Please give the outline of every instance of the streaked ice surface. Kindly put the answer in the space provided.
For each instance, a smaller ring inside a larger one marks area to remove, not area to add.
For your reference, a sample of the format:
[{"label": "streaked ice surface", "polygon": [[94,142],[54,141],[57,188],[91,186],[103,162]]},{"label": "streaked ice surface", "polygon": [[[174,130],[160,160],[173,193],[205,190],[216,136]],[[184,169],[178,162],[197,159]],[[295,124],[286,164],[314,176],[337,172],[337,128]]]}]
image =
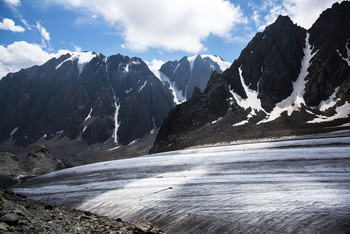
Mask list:
[{"label": "streaked ice surface", "polygon": [[41,176],[12,190],[26,195],[30,198],[81,209],[135,223],[139,217],[143,216],[168,233],[344,233],[350,230],[350,137],[333,138],[282,141],[278,142],[236,145],[185,150],[156,154],[135,158],[94,164],[68,169]]}]

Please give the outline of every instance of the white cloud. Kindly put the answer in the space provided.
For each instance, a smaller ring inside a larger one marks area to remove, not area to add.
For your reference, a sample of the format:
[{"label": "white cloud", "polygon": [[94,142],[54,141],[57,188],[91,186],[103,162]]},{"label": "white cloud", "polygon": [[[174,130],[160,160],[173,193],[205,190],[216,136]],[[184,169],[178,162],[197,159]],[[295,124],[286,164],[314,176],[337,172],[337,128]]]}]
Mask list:
[{"label": "white cloud", "polygon": [[43,38],[44,39],[47,41],[50,41],[50,35],[44,27],[43,27],[38,21],[36,26],[39,31],[40,31],[41,35]]},{"label": "white cloud", "polygon": [[121,30],[125,41],[124,46],[129,49],[135,51],[144,51],[151,47],[163,49],[169,51],[179,50],[192,53],[198,53],[204,49],[203,41],[210,35],[222,37],[229,37],[231,29],[238,23],[246,23],[247,21],[240,8],[225,0],[147,0],[112,0],[108,1],[90,0],[50,0],[60,4],[64,4],[69,9],[73,8],[86,11],[88,18],[93,14],[103,18],[107,22]]},{"label": "white cloud", "polygon": [[331,7],[333,3],[337,2],[341,2],[342,1],[328,0],[317,0],[317,2],[314,0],[287,0],[284,2],[284,6],[287,11],[287,12],[291,17],[293,21],[299,25],[305,27],[303,28],[309,29],[323,11]]},{"label": "white cloud", "polygon": [[21,1],[19,0],[3,0],[8,4],[13,6],[17,6],[21,5]]},{"label": "white cloud", "polygon": [[15,25],[15,22],[13,20],[6,18],[5,17],[1,23],[0,21],[0,29],[5,30],[9,30],[13,32],[24,32],[25,30],[24,28],[18,25]]},{"label": "white cloud", "polygon": [[[260,6],[256,5],[251,5],[255,11],[252,17],[256,23],[259,30],[263,30],[266,26],[272,23],[276,20],[279,15],[288,15],[293,21],[295,23],[307,29],[309,29],[323,11],[331,7],[333,3],[342,1],[330,0],[317,0],[317,2],[314,0],[284,0],[280,1],[274,0],[270,0],[268,1],[264,1],[264,4]],[[264,21],[255,21],[257,15],[263,15],[263,11],[265,11]]]},{"label": "white cloud", "polygon": [[32,28],[33,26],[28,23],[22,16],[21,19],[20,19],[22,23],[26,26],[27,30],[32,30]]},{"label": "white cloud", "polygon": [[254,21],[256,25],[261,25],[259,12],[256,10],[254,10],[252,17],[251,17],[253,21]]},{"label": "white cloud", "polygon": [[41,48],[39,44],[33,44],[23,41],[19,41],[11,44],[5,47],[0,44],[0,79],[8,73],[11,72],[15,72],[21,69],[21,68],[25,68],[30,67],[36,65],[40,65],[44,63],[48,60],[54,57],[60,57],[58,56],[71,52],[67,50],[61,50],[56,53],[48,53]]},{"label": "white cloud", "polygon": [[153,59],[151,62],[145,61],[146,65],[147,64],[151,71],[158,71],[165,62],[161,60]]}]

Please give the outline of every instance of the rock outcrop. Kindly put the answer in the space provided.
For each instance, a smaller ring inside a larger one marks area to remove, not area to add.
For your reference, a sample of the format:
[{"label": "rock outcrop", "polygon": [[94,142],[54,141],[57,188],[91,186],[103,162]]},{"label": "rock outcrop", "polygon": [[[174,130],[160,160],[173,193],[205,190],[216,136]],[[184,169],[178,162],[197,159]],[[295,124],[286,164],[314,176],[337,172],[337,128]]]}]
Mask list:
[{"label": "rock outcrop", "polygon": [[0,188],[6,188],[18,183],[22,182],[30,178],[65,168],[66,166],[62,161],[53,157],[45,146],[41,145],[42,146],[36,146],[34,150],[27,155],[24,159],[19,159],[13,154],[7,152],[5,153],[0,153]]}]

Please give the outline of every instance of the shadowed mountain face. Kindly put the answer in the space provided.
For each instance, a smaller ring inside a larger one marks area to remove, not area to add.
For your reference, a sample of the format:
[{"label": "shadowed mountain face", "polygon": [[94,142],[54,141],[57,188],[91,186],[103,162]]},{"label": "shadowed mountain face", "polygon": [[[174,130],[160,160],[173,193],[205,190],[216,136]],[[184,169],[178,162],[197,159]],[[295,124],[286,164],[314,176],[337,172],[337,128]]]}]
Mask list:
[{"label": "shadowed mountain face", "polygon": [[262,32],[257,34],[242,52],[239,57],[222,75],[213,73],[203,94],[196,94],[193,98],[172,110],[160,130],[153,148],[151,152],[171,150],[196,145],[250,138],[255,138],[308,133],[326,131],[326,127],[341,125],[349,122],[350,106],[350,2],[334,3],[331,9],[324,11],[319,18],[309,30],[304,29],[296,25],[286,16],[279,16],[277,20]]},{"label": "shadowed mountain face", "polygon": [[80,137],[89,144],[100,143],[108,141],[125,144],[142,137],[161,125],[162,122],[174,105],[173,99],[169,89],[160,82],[141,59],[118,55],[107,57],[100,54],[88,52],[66,54],[66,55],[52,59],[41,66],[36,66],[9,74],[0,81],[0,143],[12,137],[17,146],[26,146],[43,137],[49,139],[58,136],[73,139]]}]

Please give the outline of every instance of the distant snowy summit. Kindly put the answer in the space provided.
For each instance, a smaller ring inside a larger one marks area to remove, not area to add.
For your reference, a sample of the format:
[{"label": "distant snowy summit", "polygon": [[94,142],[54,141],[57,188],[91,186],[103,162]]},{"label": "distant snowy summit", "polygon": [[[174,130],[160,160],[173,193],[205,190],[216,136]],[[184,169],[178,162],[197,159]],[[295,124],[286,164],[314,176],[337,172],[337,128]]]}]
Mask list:
[{"label": "distant snowy summit", "polygon": [[350,2],[334,3],[332,8],[324,11],[310,29],[306,30],[294,24],[288,16],[279,16],[276,21],[262,32],[257,33],[233,63],[222,75],[214,73],[203,94],[198,95],[172,110],[160,130],[153,148],[152,152],[171,150],[202,144],[253,138],[274,137],[330,131],[336,127],[343,129],[350,127],[350,20],[349,16],[350,8]]},{"label": "distant snowy summit", "polygon": [[195,87],[197,87],[203,92],[213,71],[221,73],[229,67],[231,63],[223,61],[219,56],[211,55],[194,55],[196,56],[186,57],[186,56],[179,60],[171,61],[166,62],[161,66],[159,70],[154,71],[155,75],[167,86],[171,89],[174,97],[174,102],[178,104],[183,102],[191,98]]}]

